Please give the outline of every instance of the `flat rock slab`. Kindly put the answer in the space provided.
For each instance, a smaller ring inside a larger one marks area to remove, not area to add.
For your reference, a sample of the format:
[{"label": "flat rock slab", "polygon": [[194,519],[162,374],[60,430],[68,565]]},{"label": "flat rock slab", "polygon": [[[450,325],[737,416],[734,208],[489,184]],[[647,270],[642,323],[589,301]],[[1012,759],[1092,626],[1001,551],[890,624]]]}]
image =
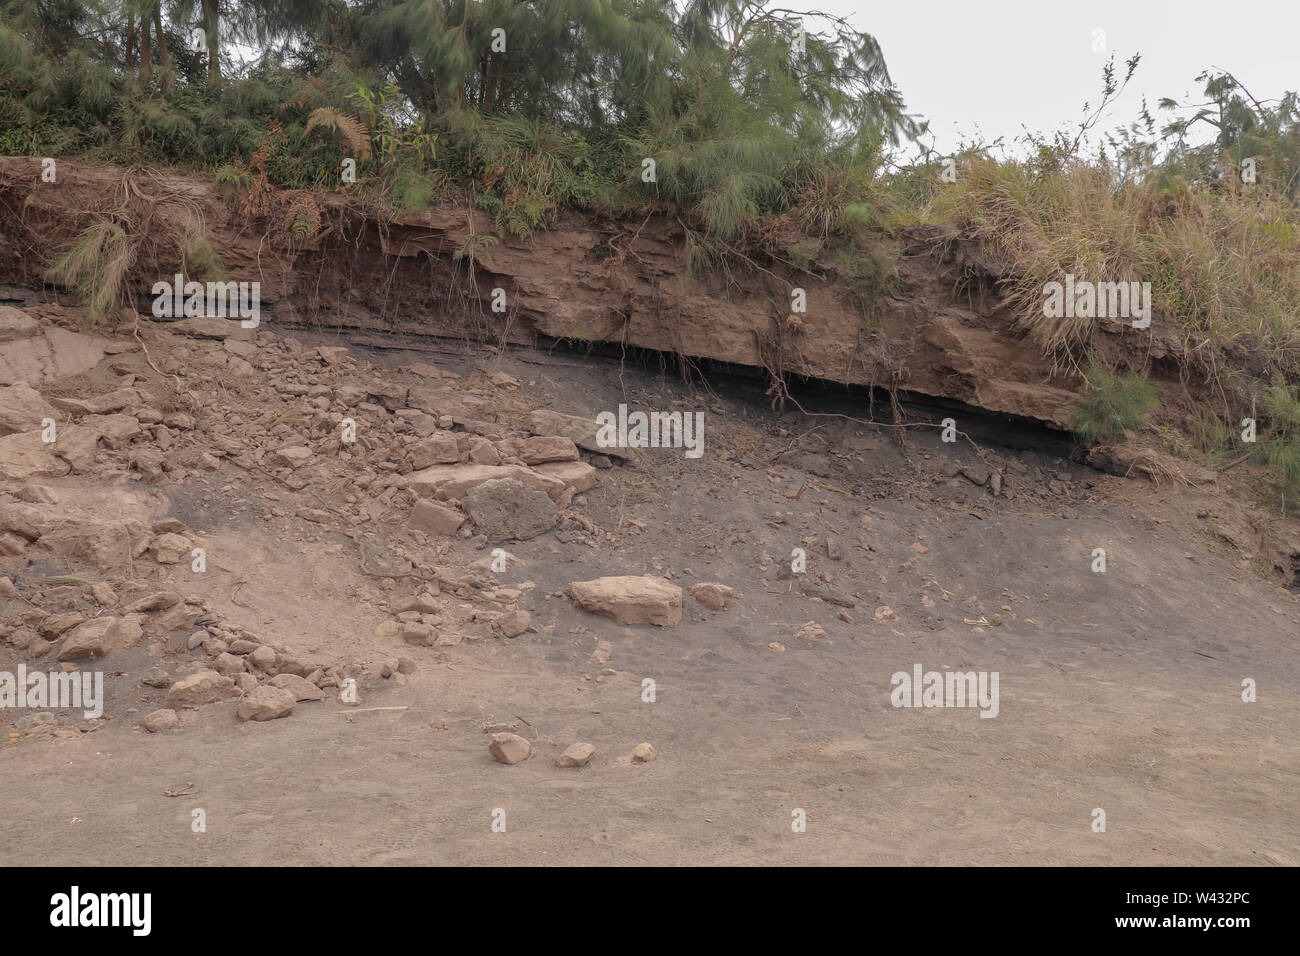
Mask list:
[{"label": "flat rock slab", "polygon": [[219,340],[230,339],[248,341],[255,339],[255,329],[242,327],[242,320],[216,317],[191,317],[185,319],[167,322],[166,327],[170,332],[193,338]]},{"label": "flat rock slab", "polygon": [[552,462],[578,461],[579,451],[574,441],[566,436],[540,436],[523,440],[517,444],[516,455],[528,465],[535,465]]},{"label": "flat rock slab", "polygon": [[556,503],[566,503],[566,495],[571,494],[563,481],[540,474],[526,467],[515,465],[441,464],[413,472],[405,478],[405,485],[417,495],[441,500],[462,499],[474,488],[486,481],[511,478],[528,488],[543,491]]},{"label": "flat rock slab", "polygon": [[561,436],[569,438],[580,448],[592,452],[622,459],[631,459],[633,455],[630,449],[615,447],[601,447],[596,440],[600,426],[594,417],[589,419],[542,409],[531,412],[529,420],[529,429],[537,436]]},{"label": "flat rock slab", "polygon": [[106,338],[72,331],[55,326],[40,327],[31,317],[11,307],[0,306],[0,339],[5,345],[0,351],[0,386],[22,382],[35,386],[46,382],[87,372],[99,364],[106,355],[110,341]]},{"label": "flat rock slab", "polygon": [[560,480],[575,493],[586,491],[593,487],[595,483],[596,468],[584,462],[578,461],[564,461],[544,463],[534,466],[534,470],[546,477]]}]

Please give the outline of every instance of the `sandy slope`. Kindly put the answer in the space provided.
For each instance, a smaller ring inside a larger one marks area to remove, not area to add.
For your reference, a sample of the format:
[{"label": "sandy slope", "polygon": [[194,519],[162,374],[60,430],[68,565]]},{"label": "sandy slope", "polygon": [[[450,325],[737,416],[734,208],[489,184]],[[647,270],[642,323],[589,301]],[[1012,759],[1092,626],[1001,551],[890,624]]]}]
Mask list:
[{"label": "sandy slope", "polygon": [[[876,429],[784,414],[607,364],[523,353],[492,361],[477,353],[435,362],[465,376],[446,385],[506,428],[534,407],[588,415],[626,401],[639,408],[705,410],[707,454],[698,462],[664,449],[600,472],[556,532],[504,545],[520,560],[493,581],[517,589],[534,627],[516,639],[495,638],[471,614],[489,603],[443,593],[446,612],[468,638],[455,646],[415,647],[373,632],[416,581],[373,577],[360,567],[355,538],[373,534],[449,574],[477,574],[492,542],[412,533],[399,511],[360,520],[368,495],[334,483],[351,465],[336,460],[301,491],[229,462],[139,479],[101,450],[103,473],[41,479],[49,488],[130,491],[148,522],[173,515],[207,544],[213,566],[200,581],[183,565],[133,567],[139,589],[171,586],[201,602],[206,613],[359,679],[361,711],[328,697],[266,724],[236,721],[234,699],[185,713],[181,730],[148,735],[137,724],[166,694],[138,680],[153,669],[175,676],[208,664],[179,631],[109,655],[109,718],[89,728],[72,717],[12,734],[0,751],[0,864],[814,863],[1300,864],[1297,662],[1300,599],[1208,530],[1248,520],[1229,494],[1112,478],[1039,456],[985,451],[1007,484],[1001,497],[952,472],[981,465],[971,447],[916,430],[901,449]],[[719,580],[737,592],[731,608],[712,612],[688,598],[680,627],[626,626],[575,609],[562,593],[571,581],[616,574],[664,574],[680,585]],[[1000,714],[985,720],[974,710],[893,708],[890,675],[917,665],[1000,673]],[[534,743],[533,759],[509,768],[490,759],[484,728],[509,724]],[[62,569],[35,546],[0,569],[19,584]],[[358,374],[405,382],[396,368],[429,355],[371,353]],[[553,757],[577,740],[594,743],[599,754],[581,771],[554,768]],[[402,654],[417,664],[405,682],[379,677],[378,664]],[[659,759],[641,766],[621,761],[641,740],[653,743]],[[326,522],[296,517],[315,500],[339,506]],[[804,575],[783,571],[795,546],[809,556]],[[222,400],[241,408],[266,399],[254,388]],[[219,425],[196,409],[195,444]],[[510,374],[521,387],[489,383],[475,368]],[[295,362],[320,341],[300,336],[287,355]],[[822,625],[827,640],[795,638],[806,621]],[[177,340],[158,338],[149,351],[162,363]],[[1242,678],[1258,681],[1258,702],[1242,703]],[[1090,570],[1096,547],[1107,549],[1107,573]],[[794,809],[807,811],[807,832],[791,832]],[[1106,833],[1092,832],[1094,808],[1106,810]],[[206,833],[191,832],[194,809],[206,812]],[[494,809],[506,810],[506,833],[492,832]],[[654,679],[657,699],[643,701],[644,679]]]}]

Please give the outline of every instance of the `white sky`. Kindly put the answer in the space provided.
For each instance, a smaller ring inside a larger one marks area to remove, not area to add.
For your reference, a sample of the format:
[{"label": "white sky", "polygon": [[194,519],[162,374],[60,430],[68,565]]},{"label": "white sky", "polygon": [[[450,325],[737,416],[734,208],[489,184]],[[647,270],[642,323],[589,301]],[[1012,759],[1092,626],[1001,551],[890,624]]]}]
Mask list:
[{"label": "white sky", "polygon": [[[1300,88],[1300,0],[1089,0],[1085,3],[1059,0],[897,0],[868,4],[861,0],[818,0],[809,6],[847,17],[856,28],[874,35],[881,45],[889,70],[910,111],[930,120],[937,151],[949,154],[964,140],[1005,138],[1011,144],[1024,130],[1050,131],[1066,123],[1077,126],[1084,102],[1099,106],[1102,68],[1110,51],[1115,54],[1117,73],[1134,52],[1142,52],[1142,61],[1126,93],[1107,113],[1098,127],[1104,131],[1136,119],[1144,93],[1157,124],[1170,114],[1155,109],[1160,97],[1201,102],[1201,87],[1194,79],[1204,69],[1217,66],[1232,73],[1260,100]],[[1093,53],[1093,29],[1104,29],[1108,54]]]}]

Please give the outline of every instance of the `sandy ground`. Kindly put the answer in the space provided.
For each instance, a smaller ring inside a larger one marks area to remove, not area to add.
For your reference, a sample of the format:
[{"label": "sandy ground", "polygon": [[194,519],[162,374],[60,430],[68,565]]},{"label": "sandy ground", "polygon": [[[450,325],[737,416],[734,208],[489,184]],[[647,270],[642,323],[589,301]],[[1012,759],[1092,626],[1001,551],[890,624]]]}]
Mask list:
[{"label": "sandy ground", "polygon": [[[52,739],[13,735],[0,750],[0,864],[1253,864],[1300,865],[1299,599],[1205,531],[1205,512],[1231,508],[1221,494],[1109,477],[1042,456],[999,453],[1020,462],[1004,498],[947,473],[974,453],[917,430],[900,449],[881,431],[775,412],[719,390],[713,396],[605,362],[519,353],[491,365],[518,378],[530,403],[578,414],[631,402],[645,408],[705,408],[707,455],[697,462],[665,449],[601,473],[583,508],[601,534],[563,542],[553,534],[506,546],[520,561],[497,576],[504,587],[535,581],[525,600],[537,629],[522,636],[427,649],[377,645],[376,582],[361,573],[343,535],[311,526],[292,536],[261,516],[254,495],[219,491],[234,469],[215,474],[208,488],[163,486],[168,510],[202,533],[215,559],[203,587],[232,619],[304,650],[368,661],[403,653],[418,664],[404,684],[363,677],[359,711],[329,697],[270,723],[238,723],[233,701],[199,709],[179,732],[149,735],[135,724],[164,693],[137,682],[151,662],[140,648],[119,658],[102,727]],[[669,573],[677,584],[719,580],[737,591],[731,608],[712,612],[688,598],[680,627],[625,626],[576,610],[560,592],[575,579]],[[999,712],[891,707],[891,675],[914,667],[999,672]],[[533,740],[534,757],[514,767],[492,761],[484,729],[502,724]],[[573,741],[590,741],[599,753],[584,769],[557,769],[552,760]],[[808,580],[849,595],[850,609],[805,594]],[[652,742],[658,759],[637,766],[624,759],[640,741]],[[796,546],[808,554],[804,575],[781,574]],[[794,636],[808,620],[825,628],[825,641]],[[1093,548],[1107,550],[1107,572],[1091,571]],[[486,361],[476,356],[438,361],[462,370]],[[1244,678],[1257,681],[1258,701],[1242,702]],[[395,366],[413,356],[375,353],[372,360]],[[1094,809],[1105,810],[1106,832],[1093,832]],[[205,812],[206,832],[192,831],[194,810]],[[806,831],[791,828],[796,809],[806,813]]]}]

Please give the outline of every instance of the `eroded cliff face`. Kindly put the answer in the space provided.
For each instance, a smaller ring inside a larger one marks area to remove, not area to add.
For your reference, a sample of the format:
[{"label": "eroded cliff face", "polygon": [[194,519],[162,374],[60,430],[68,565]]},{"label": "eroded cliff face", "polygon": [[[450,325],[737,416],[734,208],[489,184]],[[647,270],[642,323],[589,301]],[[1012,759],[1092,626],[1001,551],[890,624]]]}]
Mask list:
[{"label": "eroded cliff face", "polygon": [[[801,273],[769,261],[738,262],[702,280],[687,276],[683,229],[671,214],[655,214],[638,221],[617,221],[565,211],[528,240],[493,240],[491,217],[473,208],[450,204],[393,218],[350,196],[303,193],[264,195],[258,203],[224,194],[209,181],[152,171],[60,161],[55,183],[43,182],[39,159],[0,157],[0,281],[38,286],[51,263],[97,215],[116,221],[136,240],[125,278],[137,309],[148,314],[153,283],[175,274],[181,255],[166,234],[201,222],[232,281],[260,281],[263,321],[482,338],[538,346],[559,339],[612,343],[856,385],[873,385],[961,403],[1065,427],[1077,400],[1078,381],[1053,366],[1019,329],[997,289],[1000,268],[954,230],[925,229],[882,241],[898,264],[898,281],[890,291],[871,295],[873,317],[868,322],[838,255],[828,254]],[[796,286],[806,291],[806,312],[791,318],[791,291]],[[504,290],[505,313],[491,310],[494,289]]]}]

